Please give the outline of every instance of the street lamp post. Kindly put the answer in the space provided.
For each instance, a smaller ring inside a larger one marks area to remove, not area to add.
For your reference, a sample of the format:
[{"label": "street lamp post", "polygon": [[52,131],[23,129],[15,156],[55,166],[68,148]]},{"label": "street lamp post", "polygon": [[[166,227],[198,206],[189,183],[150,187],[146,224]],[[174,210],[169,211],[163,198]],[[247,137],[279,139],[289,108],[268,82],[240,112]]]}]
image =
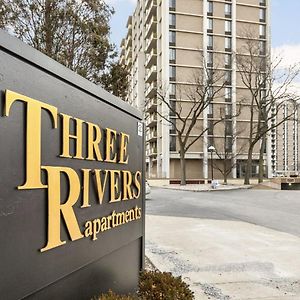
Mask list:
[{"label": "street lamp post", "polygon": [[213,152],[215,151],[215,147],[212,145],[208,147],[208,150],[211,154],[211,185],[213,182],[214,177],[213,174]]}]

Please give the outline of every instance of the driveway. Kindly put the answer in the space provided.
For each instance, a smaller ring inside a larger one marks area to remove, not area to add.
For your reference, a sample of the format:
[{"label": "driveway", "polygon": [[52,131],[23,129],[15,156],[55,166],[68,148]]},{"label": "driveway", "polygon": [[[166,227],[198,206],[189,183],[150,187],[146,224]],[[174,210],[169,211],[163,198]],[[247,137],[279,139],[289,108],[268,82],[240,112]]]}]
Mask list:
[{"label": "driveway", "polygon": [[155,265],[162,271],[170,271],[177,276],[181,275],[194,291],[197,299],[263,299],[267,300],[276,299],[300,299],[300,192],[294,191],[276,191],[246,190],[219,192],[191,192],[160,189],[153,188],[150,197],[146,202],[146,254]]}]

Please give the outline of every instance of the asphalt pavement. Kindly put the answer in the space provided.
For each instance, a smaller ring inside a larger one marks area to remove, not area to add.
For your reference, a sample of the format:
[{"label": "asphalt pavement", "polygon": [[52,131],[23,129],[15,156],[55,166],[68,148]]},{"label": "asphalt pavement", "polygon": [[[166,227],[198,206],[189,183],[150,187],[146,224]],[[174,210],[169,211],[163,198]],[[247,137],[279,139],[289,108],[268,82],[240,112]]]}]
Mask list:
[{"label": "asphalt pavement", "polygon": [[158,188],[152,188],[151,192],[146,201],[146,214],[152,215],[171,216],[195,218],[221,220],[240,221],[262,226],[300,236],[300,191],[262,190],[241,190],[205,192],[194,192],[162,189]]},{"label": "asphalt pavement", "polygon": [[244,300],[248,299],[279,300],[300,300],[300,191],[248,190],[243,190],[204,192],[193,192],[153,188],[146,202],[146,254],[154,264],[162,271],[170,271],[177,276],[181,275],[195,293],[196,299],[203,300],[209,299],[228,300],[233,299]]}]

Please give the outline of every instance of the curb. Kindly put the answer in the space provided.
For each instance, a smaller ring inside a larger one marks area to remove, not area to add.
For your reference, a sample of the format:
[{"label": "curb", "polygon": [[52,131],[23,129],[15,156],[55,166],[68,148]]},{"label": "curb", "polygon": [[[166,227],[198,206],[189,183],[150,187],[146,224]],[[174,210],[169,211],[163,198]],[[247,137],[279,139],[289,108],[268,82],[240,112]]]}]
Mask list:
[{"label": "curb", "polygon": [[156,189],[154,188],[168,189],[182,191],[199,192],[210,192],[227,191],[238,190],[247,189],[251,189],[254,187],[252,186],[241,186],[229,188],[225,188],[209,189],[200,189],[202,190],[196,189],[182,189],[178,187],[166,186],[152,186],[150,187]]}]

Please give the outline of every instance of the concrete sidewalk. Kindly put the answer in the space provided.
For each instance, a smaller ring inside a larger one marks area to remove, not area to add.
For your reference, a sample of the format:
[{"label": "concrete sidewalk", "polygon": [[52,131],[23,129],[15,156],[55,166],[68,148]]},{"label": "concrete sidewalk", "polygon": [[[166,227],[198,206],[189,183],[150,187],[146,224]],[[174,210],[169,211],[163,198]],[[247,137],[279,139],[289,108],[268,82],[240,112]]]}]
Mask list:
[{"label": "concrete sidewalk", "polygon": [[171,217],[147,215],[146,220],[146,254],[155,266],[162,271],[169,271],[177,276],[181,275],[195,293],[196,299],[213,299],[224,300],[235,299],[244,300],[248,299],[281,300],[300,300],[300,239],[296,236],[248,223],[236,221],[205,220],[197,218]]},{"label": "concrete sidewalk", "polygon": [[229,185],[223,185],[221,184],[216,187],[218,188],[213,189],[211,185],[212,184],[190,184],[182,186],[183,185],[175,184],[167,185],[160,186],[160,188],[169,189],[179,190],[188,191],[198,192],[217,191],[235,190],[242,189],[248,189],[252,188],[252,185],[233,185],[227,184]]}]

